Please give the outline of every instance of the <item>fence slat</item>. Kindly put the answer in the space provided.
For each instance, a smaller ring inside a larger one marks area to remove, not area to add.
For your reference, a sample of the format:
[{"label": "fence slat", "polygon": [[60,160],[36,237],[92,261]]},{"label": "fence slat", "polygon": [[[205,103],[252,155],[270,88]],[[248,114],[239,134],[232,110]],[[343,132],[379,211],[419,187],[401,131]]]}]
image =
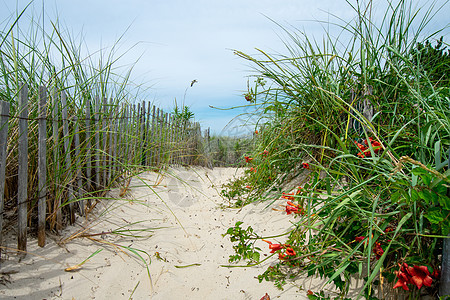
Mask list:
[{"label": "fence slat", "polygon": [[122,145],[124,150],[123,153],[122,165],[120,166],[122,167],[121,171],[123,172],[127,171],[124,168],[124,167],[128,161],[129,163],[130,157],[130,143],[131,143],[129,135],[129,128],[128,124],[129,112],[129,106],[125,105],[124,110],[123,124]]},{"label": "fence slat", "polygon": [[162,142],[162,138],[164,118],[164,113],[162,109],[159,110],[158,123],[158,155],[158,168],[161,167],[163,155]]},{"label": "fence slat", "polygon": [[140,117],[140,131],[141,129],[140,138],[140,142],[141,158],[140,163],[143,167],[145,165],[146,159],[147,154],[145,141],[146,137],[146,132],[145,128],[146,122],[145,118],[146,114],[146,108],[145,101],[143,101],[142,106],[142,111]]},{"label": "fence slat", "polygon": [[68,126],[68,119],[67,102],[66,93],[62,90],[61,96],[62,110],[63,132],[64,139],[65,161],[65,169],[67,173],[66,179],[67,183],[67,189],[68,193],[70,224],[73,224],[75,221],[74,203],[73,186],[73,175],[71,161],[71,153],[70,138]]},{"label": "fence slat", "polygon": [[53,155],[54,165],[53,165],[55,177],[54,180],[54,197],[55,197],[52,209],[54,211],[56,211],[56,230],[58,231],[62,229],[62,221],[61,202],[61,198],[59,182],[59,171],[60,167],[59,162],[59,134],[58,132],[59,126],[58,122],[59,118],[59,102],[57,98],[57,92],[56,87],[53,89],[52,100],[52,118],[53,120],[52,125],[53,143],[54,141]]},{"label": "fence slat", "polygon": [[[7,152],[6,154],[7,147],[8,125],[10,106],[9,102],[0,101],[0,246],[3,246],[3,237],[2,233],[3,225],[4,201],[4,195],[6,176],[6,162]],[[1,262],[1,258],[2,248],[0,248],[0,264]]]},{"label": "fence slat", "polygon": [[99,97],[96,97],[95,106],[94,122],[94,126],[93,126],[95,131],[94,136],[95,134],[95,148],[94,146],[95,152],[95,176],[94,189],[97,190],[100,188],[100,154],[99,156],[100,148],[100,138],[99,134],[100,128],[99,120],[100,106],[100,101]]},{"label": "fence slat", "polygon": [[151,150],[150,157],[150,166],[154,166],[154,162],[155,154],[156,149],[154,145],[155,145],[154,140],[155,142],[155,118],[156,108],[153,104],[151,118],[152,118],[151,122],[151,126],[150,143]]},{"label": "fence slat", "polygon": [[[92,164],[91,141],[92,137],[91,118],[91,106],[90,97],[88,96],[87,95],[86,100],[85,116],[86,130],[86,187],[85,192],[86,190],[86,196],[91,191],[93,187],[92,180]],[[85,208],[89,208],[91,204],[90,198],[85,204]]]},{"label": "fence slat", "polygon": [[119,118],[119,113],[118,109],[119,107],[117,103],[114,110],[115,114],[114,121],[114,130],[113,157],[113,174],[114,182],[117,177],[117,175],[119,171],[119,161],[120,161],[118,152],[119,148],[120,139],[119,132],[120,121]]},{"label": "fence slat", "polygon": [[[26,251],[27,247],[27,195],[28,191],[27,188],[28,182],[27,178],[28,174],[28,125],[28,88],[27,84],[23,84],[20,89],[18,102],[19,106],[19,130],[18,153],[18,250],[22,251]],[[25,252],[21,252],[21,256],[25,255]]]},{"label": "fence slat", "polygon": [[137,110],[134,104],[133,107],[133,113],[134,119],[133,117],[134,135],[133,133],[135,143],[134,144],[134,150],[133,155],[134,159],[133,161],[133,165],[137,166],[140,162],[140,155],[141,151],[140,146],[140,112],[141,110],[140,103],[138,103],[137,108]]},{"label": "fence slat", "polygon": [[[74,133],[74,137],[75,157],[76,161],[75,165],[77,166],[76,173],[76,179],[77,198],[79,199],[83,197],[82,173],[81,166],[82,160],[81,162],[80,149],[79,124],[79,120],[78,116],[75,116],[74,119],[75,124]],[[84,216],[85,214],[85,201],[83,200],[79,200],[78,203],[79,210],[81,215]]]},{"label": "fence slat", "polygon": [[168,162],[169,164],[168,155],[168,133],[169,135],[168,128],[168,117],[169,113],[164,113],[163,122],[163,160],[164,166],[167,166]]},{"label": "fence slat", "polygon": [[145,164],[146,166],[150,166],[150,158],[151,152],[150,139],[151,131],[150,133],[150,128],[151,108],[151,104],[152,103],[148,102],[146,117],[145,141],[146,153],[146,159]]},{"label": "fence slat", "polygon": [[46,166],[47,151],[46,147],[47,139],[46,112],[47,96],[47,92],[45,87],[41,86],[39,89],[39,104],[38,137],[38,188],[39,192],[38,209],[38,245],[42,248],[45,244],[45,234],[46,214],[46,210],[47,178]]},{"label": "fence slat", "polygon": [[102,109],[103,114],[102,119],[102,133],[103,153],[102,157],[103,179],[103,186],[106,187],[108,186],[107,177],[107,171],[108,157],[107,152],[108,154],[107,145],[107,138],[109,129],[107,125],[107,98],[103,96]]},{"label": "fence slat", "polygon": [[169,156],[168,163],[169,165],[173,164],[173,135],[174,137],[173,130],[173,115],[171,114],[169,114],[169,126],[168,131],[169,136],[168,140],[169,146]]},{"label": "fence slat", "polygon": [[115,162],[114,158],[115,152],[114,153],[115,144],[113,143],[116,130],[115,126],[116,122],[116,118],[115,114],[116,114],[114,105],[113,100],[114,99],[110,98],[109,123],[109,144],[108,153],[109,163],[108,170],[109,168],[108,175],[108,186],[112,185],[112,181],[114,170],[114,166]]},{"label": "fence slat", "polygon": [[92,176],[91,145],[92,134],[91,121],[91,100],[88,96],[88,98],[86,98],[86,184],[87,182],[86,191],[88,192],[92,190]]}]

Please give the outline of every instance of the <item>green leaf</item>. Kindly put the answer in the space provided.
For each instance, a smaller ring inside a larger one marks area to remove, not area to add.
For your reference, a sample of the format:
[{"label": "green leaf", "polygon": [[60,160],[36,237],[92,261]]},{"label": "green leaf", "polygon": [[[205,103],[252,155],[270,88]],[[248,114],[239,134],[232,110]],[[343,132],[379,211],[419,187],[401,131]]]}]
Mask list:
[{"label": "green leaf", "polygon": [[426,189],[425,189],[421,191],[420,190],[419,195],[420,199],[424,200],[429,206],[430,203],[434,203],[433,199],[436,200],[438,198],[436,194],[431,192],[430,190]]},{"label": "green leaf", "polygon": [[422,178],[424,185],[429,186],[432,181],[433,177],[431,174],[427,173],[428,174],[422,174],[420,177]]},{"label": "green leaf", "polygon": [[441,181],[440,184],[436,185],[432,190],[436,193],[440,195],[445,195],[447,191],[447,189],[443,183]]},{"label": "green leaf", "polygon": [[450,210],[450,198],[446,196],[440,196],[439,198],[439,202],[442,207],[447,210]]},{"label": "green leaf", "polygon": [[415,189],[411,189],[411,202],[417,202],[419,200],[419,196],[418,192]]},{"label": "green leaf", "polygon": [[392,194],[391,195],[391,201],[392,203],[396,203],[399,202],[400,196],[401,198],[401,192],[399,191],[397,191]]},{"label": "green leaf", "polygon": [[436,166],[440,165],[441,163],[441,155],[440,151],[441,147],[441,142],[439,139],[434,145],[435,162]]},{"label": "green leaf", "polygon": [[436,207],[433,207],[429,209],[425,215],[426,218],[433,224],[438,224],[444,220],[444,217],[440,208]]},{"label": "green leaf", "polygon": [[253,260],[258,262],[260,259],[260,253],[258,252],[254,252],[252,256],[252,258]]},{"label": "green leaf", "polygon": [[427,171],[419,167],[416,167],[412,169],[411,172],[413,174],[418,176],[429,173]]}]

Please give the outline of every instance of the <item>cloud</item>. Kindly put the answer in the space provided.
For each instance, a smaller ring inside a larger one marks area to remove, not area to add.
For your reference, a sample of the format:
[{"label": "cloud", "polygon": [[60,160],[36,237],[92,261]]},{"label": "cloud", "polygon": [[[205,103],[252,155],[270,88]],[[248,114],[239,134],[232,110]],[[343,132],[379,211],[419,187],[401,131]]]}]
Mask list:
[{"label": "cloud", "polygon": [[[118,64],[129,68],[139,58],[135,66],[132,81],[152,87],[143,96],[167,108],[171,107],[175,99],[186,102],[196,112],[198,117],[206,118],[204,122],[218,131],[233,116],[234,112],[221,115],[209,112],[209,105],[220,106],[233,106],[242,104],[242,96],[247,86],[247,76],[252,74],[252,68],[248,62],[233,55],[232,48],[250,54],[256,54],[255,47],[271,53],[287,53],[283,42],[289,39],[277,23],[291,31],[295,28],[303,30],[310,36],[321,39],[329,24],[325,25],[317,21],[349,22],[356,14],[346,0],[324,0],[320,1],[300,0],[285,0],[281,1],[265,0],[234,0],[222,1],[200,0],[191,1],[181,0],[107,0],[88,1],[84,0],[35,0],[34,8],[39,15],[43,6],[47,17],[52,20],[56,19],[70,31],[76,34],[83,30],[85,43],[91,53],[102,47],[113,46],[120,37],[122,38],[118,45],[118,54],[125,53]],[[448,23],[446,13],[440,13],[432,25],[441,28]],[[3,20],[7,11],[14,12],[16,5],[8,4],[0,14]],[[29,0],[16,0],[18,7],[24,7]],[[381,13],[385,6],[379,1],[375,3]],[[188,88],[194,78],[199,82],[192,88]],[[413,1],[421,6],[426,0]],[[331,33],[337,35],[338,30]]]}]

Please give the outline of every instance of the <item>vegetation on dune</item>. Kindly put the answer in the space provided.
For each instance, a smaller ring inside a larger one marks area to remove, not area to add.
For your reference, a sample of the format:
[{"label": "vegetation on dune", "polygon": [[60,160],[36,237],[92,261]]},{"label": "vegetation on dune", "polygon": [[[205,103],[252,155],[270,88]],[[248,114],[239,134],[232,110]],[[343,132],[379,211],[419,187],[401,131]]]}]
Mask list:
[{"label": "vegetation on dune", "polygon": [[[28,86],[28,148],[28,158],[25,202],[25,237],[27,228],[34,233],[38,227],[38,213],[43,211],[44,239],[40,246],[45,246],[45,231],[59,232],[65,225],[74,223],[74,212],[78,207],[80,213],[91,223],[72,236],[60,243],[64,243],[76,238],[87,238],[102,246],[135,255],[146,269],[151,282],[149,269],[150,255],[144,250],[122,245],[125,238],[146,238],[156,229],[142,225],[146,220],[128,222],[114,230],[98,233],[90,233],[105,215],[120,206],[120,200],[146,205],[141,201],[129,198],[127,193],[132,177],[137,178],[153,192],[152,186],[138,175],[145,170],[155,170],[162,173],[170,163],[180,164],[197,159],[203,153],[197,153],[201,136],[195,134],[200,130],[198,126],[191,126],[186,109],[181,112],[184,128],[174,125],[181,117],[168,118],[159,108],[150,119],[150,104],[144,114],[144,105],[136,104],[145,90],[130,81],[132,68],[127,67],[124,72],[117,65],[121,55],[116,55],[120,39],[108,50],[104,49],[90,54],[84,46],[84,40],[75,38],[57,22],[49,22],[31,12],[28,20],[25,11],[30,8],[31,2],[24,10],[4,22],[5,27],[0,30],[0,100],[10,104],[7,127],[7,145],[5,195],[0,200],[5,202],[1,212],[5,217],[5,223],[0,225],[0,231],[17,232],[18,168],[19,115],[21,108],[18,102],[19,92],[23,86]],[[40,140],[38,126],[41,119],[46,119],[43,135],[47,150],[44,156],[46,176],[44,197],[40,194],[38,163],[39,150],[38,145]],[[104,211],[98,216],[89,214],[101,200],[119,200],[105,203]],[[105,193],[116,185],[121,187],[115,198]],[[40,97],[45,99],[45,110],[42,116],[39,110]],[[114,242],[103,240],[105,235],[115,235],[118,239]],[[4,245],[0,233],[0,251],[4,252],[10,249]],[[38,208],[38,202],[44,198],[46,206]],[[148,139],[148,132],[143,129],[151,130],[152,138]],[[78,269],[85,261],[73,268]]]},{"label": "vegetation on dune", "polygon": [[245,136],[238,137],[222,136],[218,136],[212,135],[205,143],[205,153],[207,153],[212,166],[217,167],[240,167],[245,165],[242,162],[242,158],[248,153],[250,153],[253,146],[253,142],[250,136]]},{"label": "vegetation on dune", "polygon": [[[0,33],[0,100],[9,102],[11,106],[8,125],[9,129],[7,145],[8,158],[6,167],[5,208],[8,212],[16,205],[17,177],[18,127],[20,108],[18,102],[18,94],[23,85],[28,86],[28,158],[38,158],[38,131],[40,87],[46,87],[46,110],[44,115],[47,120],[47,197],[50,229],[54,230],[56,225],[55,215],[61,204],[65,210],[70,202],[67,187],[73,184],[73,175],[80,171],[86,179],[86,162],[94,158],[95,152],[92,148],[95,142],[94,137],[91,132],[91,139],[86,138],[89,131],[98,131],[102,138],[112,131],[112,128],[101,128],[102,123],[94,124],[95,117],[102,122],[108,118],[123,116],[126,104],[133,101],[139,94],[138,89],[130,89],[129,79],[132,69],[118,74],[116,50],[114,45],[109,52],[103,50],[85,57],[81,54],[88,51],[82,46],[85,41],[76,39],[58,24],[50,21],[49,30],[43,28],[41,17],[37,18],[31,11],[31,19],[26,19],[25,12],[28,6],[18,16],[6,22],[6,26]],[[37,183],[38,173],[37,159],[28,159],[28,202],[29,218],[33,218],[39,192]],[[125,172],[134,170],[137,161],[126,161],[111,183]],[[106,186],[97,187],[96,193],[91,193],[92,187],[82,195],[77,195],[79,201],[98,196]],[[128,141],[120,145],[120,151],[135,151],[125,144],[133,144],[139,137],[128,135]],[[63,109],[69,117],[67,134],[62,131],[62,125],[64,118]],[[90,102],[90,127],[83,117]],[[78,149],[74,150],[75,134],[79,135],[79,140],[84,141]],[[72,160],[66,161],[66,142],[70,149]],[[67,105],[63,108],[61,101],[62,93],[66,96]],[[100,103],[101,111],[95,111],[95,103]],[[138,160],[141,154],[134,153],[133,157]],[[102,99],[108,99],[106,106]]]},{"label": "vegetation on dune", "polygon": [[[293,224],[284,238],[266,238],[270,252],[279,257],[258,279],[273,280],[280,288],[298,275],[319,276],[337,288],[337,299],[348,296],[352,276],[363,278],[365,283],[358,296],[370,299],[382,298],[400,289],[413,298],[437,294],[443,240],[450,231],[450,212],[448,154],[450,146],[450,94],[448,74],[450,70],[448,45],[441,37],[448,27],[443,27],[428,35],[424,35],[434,15],[448,3],[438,6],[435,1],[427,8],[413,9],[412,1],[387,1],[387,9],[381,17],[372,8],[372,1],[349,3],[355,13],[355,18],[347,23],[334,24],[342,31],[336,39],[328,32],[322,42],[309,39],[306,33],[285,31],[290,40],[285,43],[288,55],[271,55],[261,50],[259,58],[237,51],[237,55],[251,62],[255,68],[255,85],[244,98],[259,107],[261,123],[257,128],[254,151],[245,158],[248,167],[243,177],[225,186],[222,192],[236,207],[262,200],[283,204]],[[256,240],[265,238],[252,230],[235,229],[243,223],[239,223],[227,232],[237,243],[233,260],[246,259],[252,264],[259,258]],[[321,291],[307,291],[309,299],[330,299],[334,295]],[[244,240],[235,235],[244,232],[251,232],[251,237]],[[350,37],[345,45],[340,37]],[[286,189],[296,179],[296,185]]]}]

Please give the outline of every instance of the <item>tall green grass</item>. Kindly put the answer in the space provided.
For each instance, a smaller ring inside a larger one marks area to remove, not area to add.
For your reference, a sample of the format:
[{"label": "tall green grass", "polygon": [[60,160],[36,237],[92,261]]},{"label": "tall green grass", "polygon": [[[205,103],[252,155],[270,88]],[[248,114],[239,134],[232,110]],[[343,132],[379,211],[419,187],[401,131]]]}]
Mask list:
[{"label": "tall green grass", "polygon": [[[109,53],[98,52],[94,55],[100,58],[96,62],[92,56],[82,57],[83,47],[83,40],[76,40],[58,23],[51,22],[50,32],[43,29],[42,16],[38,18],[33,16],[30,20],[25,20],[25,9],[16,17],[12,17],[0,34],[0,93],[1,99],[11,104],[11,116],[9,125],[6,194],[6,208],[13,206],[17,182],[17,165],[16,161],[18,132],[18,114],[17,95],[22,84],[27,84],[29,91],[29,128],[29,171],[28,190],[29,208],[31,212],[37,201],[37,160],[33,158],[38,156],[38,133],[37,129],[38,115],[39,86],[45,86],[49,96],[47,104],[48,134],[47,149],[48,206],[50,210],[50,228],[54,229],[56,225],[55,213],[61,204],[68,205],[67,186],[73,184],[74,173],[81,172],[86,176],[86,161],[96,154],[91,149],[95,142],[93,134],[90,140],[85,139],[87,131],[97,131],[102,136],[113,131],[111,127],[104,128],[102,123],[104,118],[121,115],[121,103],[135,99],[136,95],[129,88],[128,82],[130,73],[122,75],[116,74],[113,66],[116,62],[114,46]],[[104,98],[108,98],[108,106],[101,105],[98,113],[92,105],[90,114],[100,119],[96,127],[86,128],[85,113],[88,98],[92,104]],[[67,110],[69,118],[69,135],[62,135],[62,114],[61,95],[63,91],[67,96]],[[83,142],[76,156],[73,147],[76,127]],[[66,165],[64,145],[68,140],[70,146],[72,159],[70,165]],[[53,131],[50,125],[56,125],[57,130]],[[86,195],[77,195],[77,198],[90,197]],[[114,101],[110,102],[109,97],[113,97]],[[105,186],[101,186],[96,189],[101,190]],[[55,108],[59,114],[54,115]],[[22,22],[27,25],[22,27]]]},{"label": "tall green grass", "polygon": [[[28,223],[34,230],[38,197],[37,157],[38,153],[38,116],[39,87],[44,86],[48,95],[46,111],[47,121],[47,211],[48,230],[60,230],[66,223],[69,206],[79,206],[81,213],[89,212],[97,200],[105,197],[106,191],[115,186],[120,186],[122,196],[126,193],[131,178],[146,170],[164,171],[170,164],[188,164],[201,163],[201,141],[198,126],[166,114],[165,117],[150,110],[151,103],[147,102],[145,116],[140,102],[146,89],[130,81],[132,66],[120,67],[120,58],[126,53],[117,53],[122,37],[111,47],[90,54],[82,37],[73,36],[70,29],[61,27],[61,23],[47,20],[43,13],[39,17],[28,7],[2,23],[4,27],[0,32],[0,99],[11,104],[7,147],[7,176],[5,192],[5,211],[13,212],[17,201],[17,150],[19,109],[17,101],[18,92],[22,84],[27,84],[29,92],[28,117],[29,162],[28,169]],[[63,109],[67,110],[68,132],[63,132]],[[67,106],[62,108],[61,99],[63,92],[67,99]],[[78,183],[77,175],[81,175],[82,190],[75,189]],[[71,159],[67,161],[65,148],[68,144]],[[78,134],[80,147],[74,146]],[[7,218],[10,223],[15,218]]]},{"label": "tall green grass", "polygon": [[[322,42],[309,38],[306,32],[283,30],[288,38],[285,42],[287,55],[271,55],[260,49],[258,57],[236,51],[237,55],[251,62],[255,68],[256,86],[250,90],[256,105],[260,105],[261,119],[269,120],[259,127],[258,146],[250,163],[256,170],[229,188],[239,191],[236,204],[240,205],[257,200],[281,197],[281,185],[292,178],[300,177],[304,186],[302,192],[292,197],[304,212],[295,219],[295,227],[287,236],[287,244],[293,245],[299,257],[309,258],[278,261],[277,268],[268,269],[260,279],[278,278],[280,284],[293,270],[323,277],[340,289],[341,297],[347,295],[350,287],[350,276],[355,275],[365,279],[365,284],[359,295],[371,299],[374,295],[373,287],[379,287],[377,295],[382,298],[393,291],[381,283],[398,281],[394,273],[399,270],[399,264],[426,265],[430,271],[439,269],[443,238],[449,233],[450,200],[446,194],[449,178],[446,161],[450,144],[450,92],[446,73],[449,69],[448,52],[443,48],[449,45],[438,38],[448,33],[448,25],[430,33],[429,25],[438,11],[448,9],[447,1],[430,3],[428,7],[415,9],[413,1],[386,1],[387,9],[381,16],[375,12],[371,1],[347,2],[356,16],[350,21],[339,20],[327,25],[337,27],[340,31],[338,37],[326,31]],[[432,286],[412,290],[411,297],[420,297],[421,292],[436,295],[438,279],[434,278]],[[373,140],[362,155],[357,143],[363,145],[369,138]],[[291,267],[287,274],[279,266]],[[303,168],[301,163],[308,163],[310,171]],[[263,149],[268,152],[266,157],[260,156]],[[356,237],[363,237],[367,240],[358,242]],[[375,253],[379,246],[384,252]]]},{"label": "tall green grass", "polygon": [[[72,223],[74,219],[70,209],[77,210],[90,222],[83,230],[66,239],[62,243],[80,237],[87,238],[103,247],[111,247],[135,255],[145,266],[151,283],[149,267],[151,256],[146,251],[97,238],[103,234],[88,232],[96,225],[107,219],[106,214],[119,207],[119,200],[146,205],[127,193],[132,178],[137,178],[152,191],[156,193],[145,179],[138,176],[142,172],[150,170],[164,173],[169,165],[201,164],[203,155],[199,125],[186,122],[175,117],[159,114],[149,110],[151,104],[148,102],[145,116],[140,102],[146,89],[130,81],[132,67],[118,68],[122,54],[117,51],[121,38],[110,48],[91,53],[84,46],[86,41],[70,34],[71,30],[62,27],[61,23],[44,20],[44,13],[36,18],[34,12],[27,13],[28,5],[24,10],[2,23],[4,28],[0,30],[0,100],[9,102],[11,106],[8,130],[5,198],[5,232],[15,226],[17,201],[18,175],[18,118],[20,111],[17,99],[20,88],[25,83],[28,87],[28,144],[27,225],[34,232],[37,226],[37,204],[39,199],[38,180],[38,154],[39,88],[45,86],[48,95],[46,111],[47,127],[47,161],[46,229],[57,233],[66,225]],[[140,228],[135,226],[143,221],[129,223],[105,234],[138,238],[147,238],[149,233],[159,228]],[[89,214],[101,200],[115,200],[104,203],[105,210],[98,214]],[[120,189],[118,193],[106,194],[112,187]],[[65,108],[61,101],[64,93],[67,101]],[[68,122],[67,132],[63,125],[64,120]],[[67,110],[67,117],[63,117],[63,110]],[[74,146],[79,139],[79,147]],[[70,160],[65,156],[70,153]],[[82,188],[78,189],[81,180]]]}]

